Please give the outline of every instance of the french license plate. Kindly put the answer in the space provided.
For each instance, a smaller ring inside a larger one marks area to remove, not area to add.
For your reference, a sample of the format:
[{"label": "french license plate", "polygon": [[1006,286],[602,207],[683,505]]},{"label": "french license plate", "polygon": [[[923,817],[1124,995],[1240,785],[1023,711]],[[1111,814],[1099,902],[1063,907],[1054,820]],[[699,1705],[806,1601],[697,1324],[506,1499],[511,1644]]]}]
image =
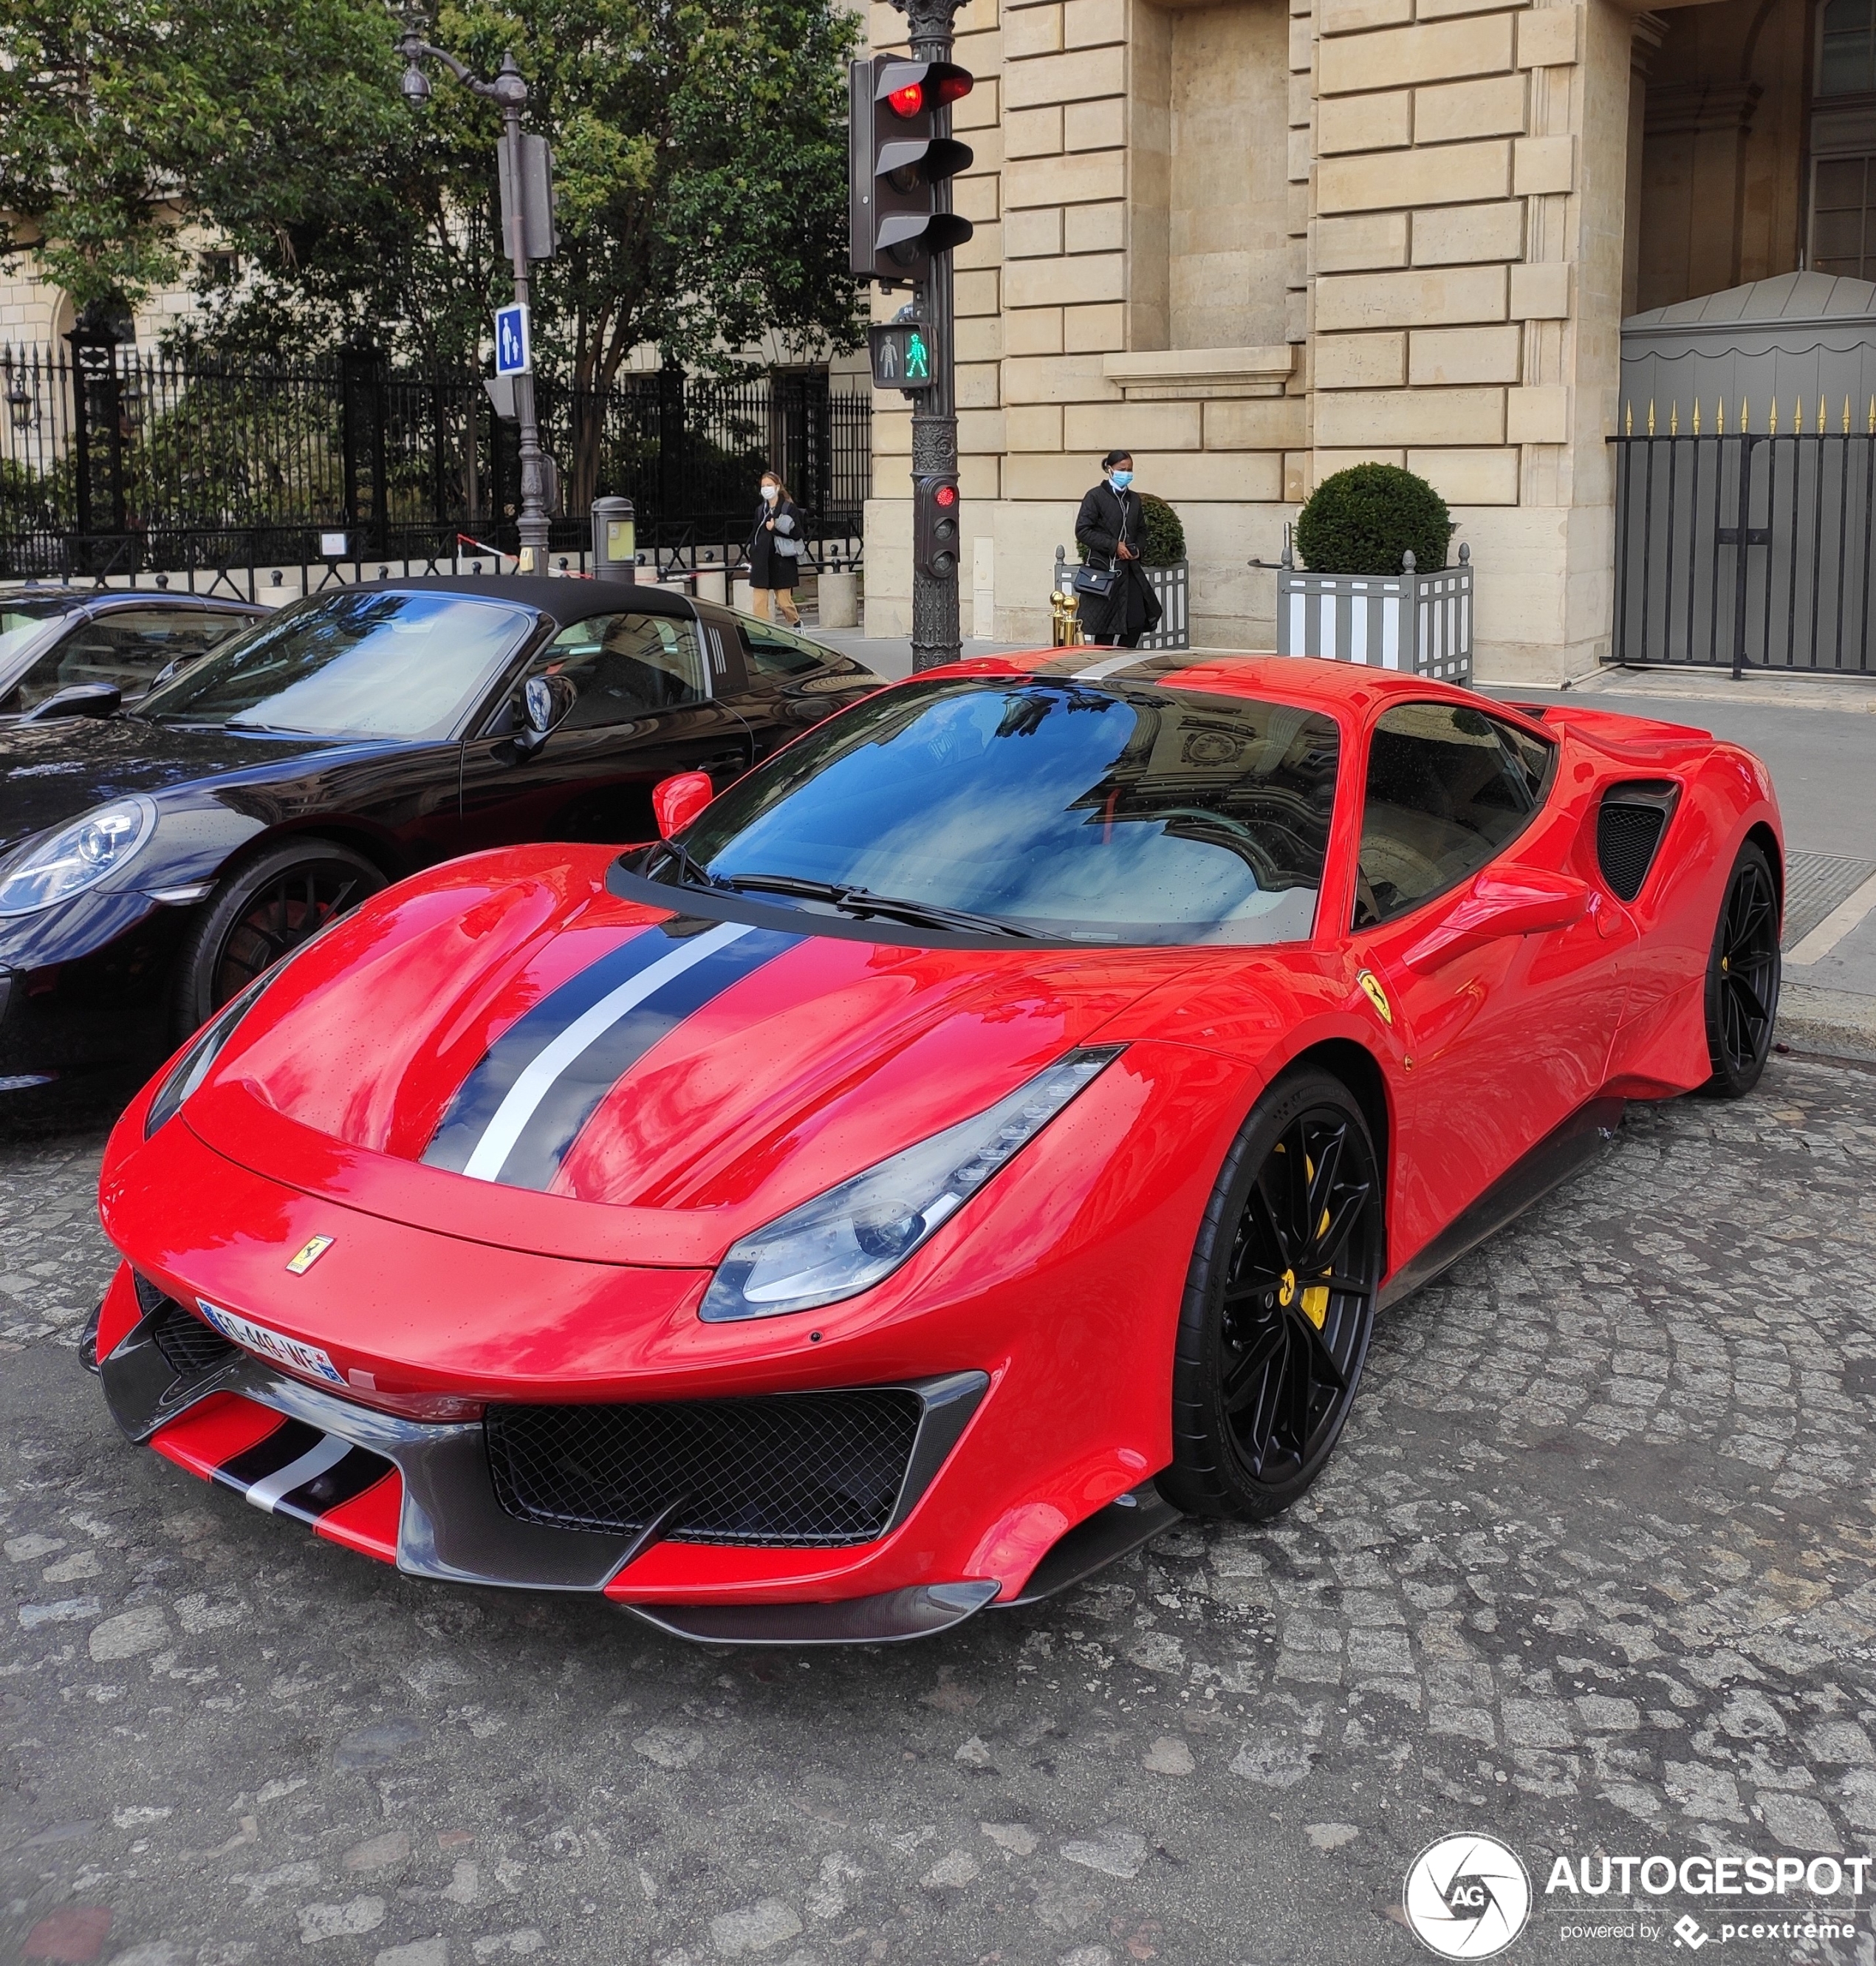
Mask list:
[{"label": "french license plate", "polygon": [[341,1385],[346,1382],[325,1350],[279,1333],[214,1305],[198,1297],[197,1304],[202,1314],[223,1336],[243,1349],[284,1365],[304,1374]]}]

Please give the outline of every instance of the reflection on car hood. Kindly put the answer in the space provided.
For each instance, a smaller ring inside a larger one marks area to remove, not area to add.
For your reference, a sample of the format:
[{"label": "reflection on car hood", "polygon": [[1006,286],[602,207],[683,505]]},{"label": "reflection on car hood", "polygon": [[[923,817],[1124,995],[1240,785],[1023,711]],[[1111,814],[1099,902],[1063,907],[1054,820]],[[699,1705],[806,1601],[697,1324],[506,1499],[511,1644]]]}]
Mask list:
[{"label": "reflection on car hood", "polygon": [[604,850],[560,846],[459,860],[379,896],[294,963],[236,1033],[208,1088],[237,1086],[301,1127],[376,1155],[491,1181],[489,1207],[515,1188],[628,1208],[714,1211],[727,1223],[764,1220],[901,1148],[987,1107],[1151,990],[1200,960],[1190,952],[910,948],[801,933],[675,917],[607,893]]},{"label": "reflection on car hood", "polygon": [[63,823],[112,799],[136,791],[157,797],[176,787],[211,780],[224,785],[269,775],[313,752],[356,748],[356,740],[266,735],[221,729],[182,729],[118,715],[108,719],[69,717],[0,728],[0,852],[33,834]]}]

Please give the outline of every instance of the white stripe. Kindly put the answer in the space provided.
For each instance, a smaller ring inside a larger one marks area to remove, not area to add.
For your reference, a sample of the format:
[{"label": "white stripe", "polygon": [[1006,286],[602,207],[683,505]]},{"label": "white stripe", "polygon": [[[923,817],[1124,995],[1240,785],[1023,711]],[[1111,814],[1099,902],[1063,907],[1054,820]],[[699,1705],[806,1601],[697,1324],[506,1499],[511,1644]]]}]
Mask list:
[{"label": "white stripe", "polygon": [[1091,682],[1100,679],[1120,669],[1132,665],[1143,659],[1138,650],[1129,649],[1072,673],[1070,680]]},{"label": "white stripe", "polygon": [[1799,942],[1784,959],[1787,965],[1809,965],[1829,953],[1876,907],[1876,876],[1865,882]]},{"label": "white stripe", "polygon": [[573,1062],[625,1015],[666,984],[724,947],[753,932],[753,925],[724,923],[685,943],[603,998],[545,1048],[523,1071],[496,1112],[462,1172],[469,1177],[495,1181],[523,1130],[554,1084]]},{"label": "white stripe", "polygon": [[258,1508],[271,1513],[287,1494],[334,1467],[351,1451],[352,1442],[327,1433],[311,1449],[276,1473],[249,1487],[243,1499]]}]

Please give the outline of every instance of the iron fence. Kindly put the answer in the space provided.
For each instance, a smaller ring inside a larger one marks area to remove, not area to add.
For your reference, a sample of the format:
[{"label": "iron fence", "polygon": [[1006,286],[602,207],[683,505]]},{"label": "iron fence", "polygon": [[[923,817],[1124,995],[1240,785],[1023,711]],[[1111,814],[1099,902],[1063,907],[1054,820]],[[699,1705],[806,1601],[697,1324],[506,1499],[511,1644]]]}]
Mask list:
[{"label": "iron fence", "polygon": [[1616,586],[1612,659],[1620,662],[1706,664],[1826,672],[1870,673],[1876,653],[1876,401],[1869,407],[1867,430],[1851,430],[1851,406],[1833,411],[1820,401],[1810,427],[1801,404],[1787,430],[1672,430],[1635,432],[1631,426],[1617,438]]},{"label": "iron fence", "polygon": [[[259,569],[375,562],[437,566],[513,553],[520,498],[518,427],[495,417],[478,375],[409,373],[363,350],[296,366],[234,366],[171,359],[79,333],[63,346],[0,350],[0,575],[109,578],[153,569],[227,579]],[[562,508],[553,525],[552,551],[573,569],[587,546],[590,502],[598,492],[622,493],[635,501],[641,544],[659,566],[729,565],[749,533],[761,472],[778,468],[810,515],[817,559],[856,559],[871,469],[870,392],[834,389],[824,371],[697,376],[661,372],[629,375],[603,392],[540,377],[536,394],[544,443],[559,462]]]}]

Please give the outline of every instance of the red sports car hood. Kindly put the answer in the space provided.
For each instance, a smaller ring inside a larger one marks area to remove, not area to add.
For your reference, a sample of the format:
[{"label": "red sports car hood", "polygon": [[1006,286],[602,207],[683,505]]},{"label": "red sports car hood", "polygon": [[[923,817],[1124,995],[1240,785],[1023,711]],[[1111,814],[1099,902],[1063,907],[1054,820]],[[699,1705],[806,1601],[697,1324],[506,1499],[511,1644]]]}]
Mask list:
[{"label": "red sports car hood", "polygon": [[221,1056],[211,1086],[237,1087],[299,1126],[353,1148],[511,1188],[635,1208],[717,1210],[737,1233],[992,1103],[1193,961],[1181,952],[908,948],[802,930],[787,927],[674,916],[616,898],[604,888],[604,852],[562,848],[464,861],[393,891],[308,949],[263,995]]}]

